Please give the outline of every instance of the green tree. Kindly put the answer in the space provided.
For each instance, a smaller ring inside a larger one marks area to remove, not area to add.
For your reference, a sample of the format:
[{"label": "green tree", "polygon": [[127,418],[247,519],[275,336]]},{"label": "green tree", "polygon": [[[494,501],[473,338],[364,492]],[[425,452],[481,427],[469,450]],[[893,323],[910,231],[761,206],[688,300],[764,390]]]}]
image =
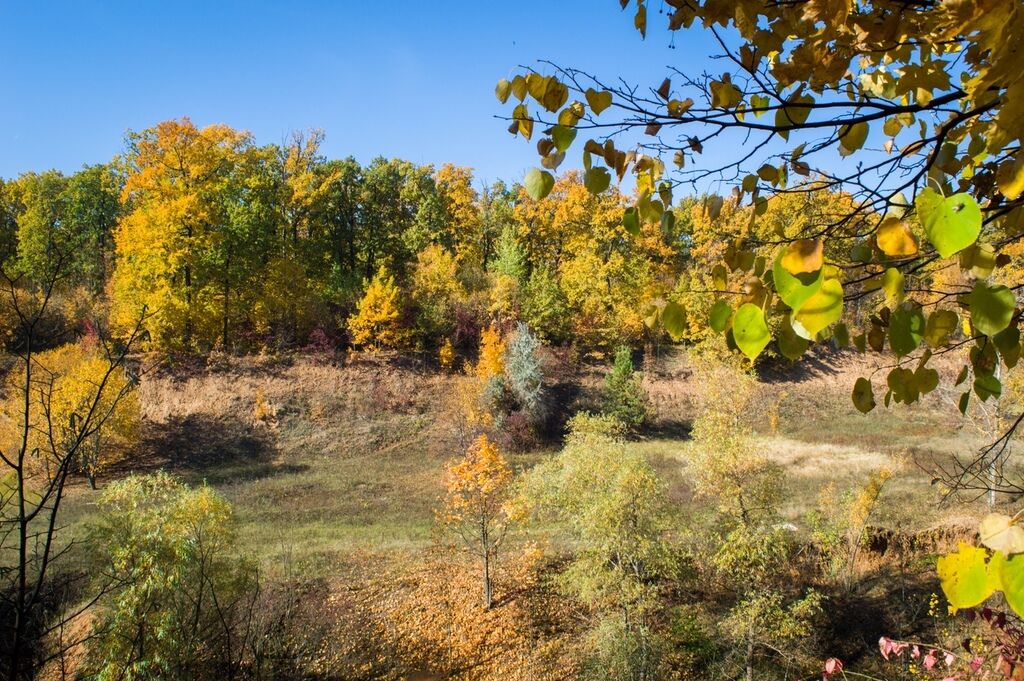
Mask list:
[{"label": "green tree", "polygon": [[519,322],[509,340],[505,352],[505,384],[513,396],[517,404],[535,426],[540,423],[547,413],[543,382],[544,378],[540,355],[541,343],[525,323]]},{"label": "green tree", "polygon": [[554,518],[566,524],[576,548],[572,561],[559,579],[563,588],[595,612],[591,633],[592,661],[589,678],[646,680],[659,678],[661,638],[656,625],[661,599],[658,585],[674,575],[674,563],[667,540],[670,523],[663,484],[643,455],[627,448],[616,435],[618,426],[612,419],[581,414],[573,417],[563,452],[532,468],[524,482],[524,497],[535,518]]},{"label": "green tree", "polygon": [[555,343],[567,340],[571,316],[565,296],[561,289],[556,277],[547,265],[539,265],[532,270],[522,293],[521,315],[524,321],[544,340]]},{"label": "green tree", "polygon": [[237,676],[245,649],[246,626],[256,595],[257,572],[252,562],[236,557],[235,527],[230,505],[208,486],[190,488],[163,472],[150,476],[132,476],[108,485],[101,494],[99,520],[93,531],[93,541],[101,548],[104,567],[120,586],[102,600],[88,665],[99,679],[219,679]]},{"label": "green tree", "polygon": [[613,369],[605,376],[604,399],[604,412],[612,416],[627,429],[636,429],[643,425],[648,417],[649,408],[647,394],[636,375],[633,367],[632,352],[629,347],[623,346],[615,351]]},{"label": "green tree", "polygon": [[752,423],[763,410],[759,410],[759,396],[753,376],[707,357],[697,363],[699,379],[705,390],[702,411],[694,423],[691,472],[698,494],[716,505],[718,516],[715,521],[717,532],[709,546],[700,546],[698,558],[712,579],[717,579],[731,595],[734,603],[719,623],[719,632],[733,644],[731,657],[737,661],[727,674],[741,672],[751,681],[765,656],[769,657],[765,670],[775,665],[772,657],[781,651],[796,652],[794,645],[809,634],[821,609],[821,596],[813,590],[801,591],[790,569],[795,548],[778,510],[784,491],[781,469],[756,451],[752,435]]}]

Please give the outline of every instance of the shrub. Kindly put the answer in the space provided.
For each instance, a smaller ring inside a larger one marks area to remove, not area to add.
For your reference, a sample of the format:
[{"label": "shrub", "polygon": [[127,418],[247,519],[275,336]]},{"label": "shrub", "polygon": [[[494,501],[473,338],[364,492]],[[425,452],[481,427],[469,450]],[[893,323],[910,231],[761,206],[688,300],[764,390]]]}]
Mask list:
[{"label": "shrub", "polygon": [[348,324],[352,337],[352,343],[358,347],[369,347],[373,349],[390,348],[398,348],[405,344],[407,334],[401,323],[402,310],[399,301],[400,291],[393,279],[382,266],[368,285],[365,294],[359,302],[356,314],[350,319]]},{"label": "shrub", "polygon": [[118,587],[101,603],[89,665],[100,679],[136,679],[159,678],[219,679],[231,676],[241,666],[248,620],[256,594],[256,569],[249,561],[234,557],[235,535],[231,508],[227,501],[207,486],[191,488],[163,472],[150,476],[133,476],[109,485],[102,493],[100,523],[93,529],[95,544],[102,547],[105,571]]},{"label": "shrub", "polygon": [[635,376],[630,348],[623,346],[616,351],[613,368],[605,380],[604,411],[618,421],[625,429],[634,429],[640,427],[647,421],[649,409],[648,400],[645,390]]},{"label": "shrub", "polygon": [[534,424],[540,423],[545,414],[543,375],[539,353],[541,346],[540,342],[524,323],[520,322],[508,344],[505,355],[505,375],[508,387],[521,409]]}]

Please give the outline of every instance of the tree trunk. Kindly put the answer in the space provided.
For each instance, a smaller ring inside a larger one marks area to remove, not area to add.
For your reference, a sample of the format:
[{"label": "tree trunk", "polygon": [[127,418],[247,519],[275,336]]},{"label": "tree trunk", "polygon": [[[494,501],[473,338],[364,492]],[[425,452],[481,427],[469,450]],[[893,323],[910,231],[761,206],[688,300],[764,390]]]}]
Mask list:
[{"label": "tree trunk", "polygon": [[746,677],[747,681],[753,681],[754,678],[753,673],[753,655],[754,647],[753,624],[751,624],[748,634],[746,656]]},{"label": "tree trunk", "polygon": [[484,603],[486,609],[491,609],[493,601],[492,590],[492,584],[490,570],[490,559],[489,552],[485,550],[484,555],[484,575],[483,579],[484,595]]}]

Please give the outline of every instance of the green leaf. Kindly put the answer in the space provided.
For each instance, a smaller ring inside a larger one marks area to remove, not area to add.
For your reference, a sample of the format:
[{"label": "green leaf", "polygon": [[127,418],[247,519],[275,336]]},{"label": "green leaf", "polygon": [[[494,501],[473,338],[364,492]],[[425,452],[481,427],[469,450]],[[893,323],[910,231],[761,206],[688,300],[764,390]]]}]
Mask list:
[{"label": "green leaf", "polygon": [[625,209],[623,215],[622,224],[626,231],[634,236],[639,235],[640,231],[639,215],[635,207],[630,206]]},{"label": "green leaf", "polygon": [[574,128],[560,125],[555,125],[551,131],[551,136],[557,150],[561,152],[565,152],[569,148],[576,137],[578,131]]},{"label": "green leaf", "polygon": [[782,266],[782,260],[785,254],[785,249],[781,249],[774,262],[772,273],[775,289],[781,299],[793,310],[797,310],[821,288],[824,270],[820,269],[816,272],[793,275]]},{"label": "green leaf", "polygon": [[551,173],[536,168],[532,168],[527,174],[524,180],[524,185],[529,196],[534,200],[538,201],[548,196],[553,188],[555,181]]},{"label": "green leaf", "polygon": [[838,323],[833,329],[833,340],[837,348],[841,349],[846,347],[849,345],[850,341],[849,331],[845,323]]},{"label": "green leaf", "polygon": [[881,284],[888,300],[897,302],[902,301],[904,295],[905,279],[904,275],[897,268],[889,267],[883,274]]},{"label": "green leaf", "polygon": [[586,171],[584,178],[584,185],[590,193],[597,195],[607,190],[610,185],[611,177],[609,172],[606,168],[600,167],[593,167]]},{"label": "green leaf", "polygon": [[730,318],[732,317],[733,311],[730,305],[723,299],[717,299],[713,305],[709,317],[709,325],[715,332],[720,333],[724,332],[728,326]]},{"label": "green leaf", "polygon": [[915,208],[929,240],[943,258],[949,257],[973,244],[979,236],[982,225],[982,217],[980,208],[976,200],[968,194],[960,193],[944,198],[931,188],[925,188],[918,196],[915,202]]},{"label": "green leaf", "polygon": [[809,347],[809,341],[797,335],[793,329],[788,315],[782,319],[777,340],[777,344],[780,352],[783,356],[791,360],[799,359]]},{"label": "green leaf", "polygon": [[937,388],[939,383],[939,375],[937,371],[933,369],[925,367],[919,367],[915,372],[915,381],[920,392],[923,395],[931,392]]},{"label": "green leaf", "polygon": [[794,316],[793,327],[797,334],[809,340],[814,340],[819,332],[840,319],[843,307],[843,288],[838,279],[827,279],[822,284],[820,289],[801,306]]},{"label": "green leaf", "polygon": [[496,97],[502,104],[506,103],[511,92],[511,83],[506,79],[502,79],[498,81],[495,90]]},{"label": "green leaf", "polygon": [[1016,326],[1011,325],[993,337],[993,341],[1006,366],[1011,369],[1015,367],[1019,361],[1021,353],[1021,347],[1020,342],[1021,336],[1020,331]]},{"label": "green leaf", "polygon": [[999,585],[1011,609],[1018,615],[1024,614],[1024,554],[1006,555],[998,554],[992,558],[992,569],[997,570]]},{"label": "green leaf", "polygon": [[989,569],[986,550],[961,543],[958,551],[938,558],[936,570],[944,593],[951,606],[955,609],[969,608],[980,604],[990,596],[998,585],[998,575],[993,575]]},{"label": "green leaf", "polygon": [[958,401],[958,408],[961,414],[965,415],[968,408],[971,393],[969,391],[962,393]]},{"label": "green leaf", "polygon": [[665,329],[673,339],[678,341],[685,335],[686,329],[686,317],[684,308],[676,302],[668,302],[665,306],[661,313],[661,319]]},{"label": "green leaf", "polygon": [[754,361],[772,339],[761,308],[751,303],[746,303],[739,308],[733,318],[732,325],[733,336],[737,346],[750,359]]},{"label": "green leaf", "polygon": [[998,398],[1001,394],[1001,384],[998,378],[992,374],[977,374],[973,384],[974,391],[983,402],[992,397]]},{"label": "green leaf", "polygon": [[856,381],[854,387],[852,397],[853,402],[858,411],[865,414],[871,411],[876,406],[871,383],[867,378],[859,377]]},{"label": "green leaf", "polygon": [[844,126],[840,129],[839,136],[839,140],[840,146],[839,151],[841,156],[847,156],[852,154],[863,147],[868,135],[869,127],[866,122],[859,122],[849,126]]},{"label": "green leaf", "polygon": [[993,336],[1009,326],[1014,314],[1016,303],[1016,299],[1012,291],[1003,285],[990,285],[982,281],[978,281],[967,298],[971,319],[972,326],[978,331],[988,336]]},{"label": "green leaf", "polygon": [[770,102],[767,96],[761,95],[753,95],[750,99],[750,103],[754,113],[754,116],[758,118],[765,114],[765,109],[769,106]]},{"label": "green leaf", "polygon": [[911,353],[916,349],[922,340],[925,328],[925,319],[920,306],[913,304],[903,304],[896,308],[890,316],[888,335],[891,348],[898,358]]},{"label": "green leaf", "polygon": [[924,334],[924,339],[930,348],[937,349],[945,345],[949,338],[956,330],[959,323],[959,317],[955,311],[945,309],[936,310],[928,317]]}]

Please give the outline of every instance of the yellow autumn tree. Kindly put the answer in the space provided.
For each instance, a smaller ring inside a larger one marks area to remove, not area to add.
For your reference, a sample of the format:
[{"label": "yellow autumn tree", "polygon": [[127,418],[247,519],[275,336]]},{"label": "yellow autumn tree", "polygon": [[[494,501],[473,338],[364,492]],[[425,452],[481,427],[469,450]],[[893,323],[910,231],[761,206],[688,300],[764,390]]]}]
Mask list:
[{"label": "yellow autumn tree", "polygon": [[489,609],[493,603],[493,571],[499,548],[508,530],[508,517],[505,511],[505,505],[513,475],[511,468],[495,444],[482,434],[471,444],[462,458],[447,465],[445,478],[446,490],[442,520],[461,540],[466,550],[479,558],[481,564],[484,607]]},{"label": "yellow autumn tree", "polygon": [[447,231],[451,234],[454,244],[456,260],[460,263],[466,263],[479,267],[483,266],[485,246],[481,215],[478,205],[479,195],[472,185],[472,169],[448,163],[441,166],[436,172],[434,178],[443,210]]},{"label": "yellow autumn tree", "polygon": [[[140,407],[132,379],[121,369],[111,370],[111,362],[99,351],[94,341],[87,339],[38,354],[35,359],[35,374],[29,420],[29,449],[37,452],[32,465],[47,477],[56,475],[72,445],[71,439],[85,435],[75,460],[70,463],[74,471],[85,476],[95,489],[96,476],[112,464],[126,457],[138,439],[141,422]],[[24,417],[23,394],[18,390],[24,375],[15,369],[6,378],[8,402],[4,404],[2,417],[4,440],[8,441],[22,432],[21,421]],[[87,419],[98,424],[82,433],[81,424]]]},{"label": "yellow autumn tree", "polygon": [[128,209],[115,232],[116,266],[110,285],[112,302],[111,325],[123,334],[133,329],[143,309],[147,315],[145,325],[152,343],[160,347],[189,348],[199,339],[210,345],[221,332],[222,308],[215,299],[223,291],[211,266],[211,253],[226,242],[224,226],[231,223],[226,198],[232,169],[251,140],[250,136],[220,124],[200,129],[187,118],[162,123],[133,137],[129,159],[131,166],[121,197]]},{"label": "yellow autumn tree", "polygon": [[496,325],[492,324],[481,332],[478,361],[476,367],[476,376],[484,383],[503,374],[505,366],[504,361],[506,342]]},{"label": "yellow autumn tree", "polygon": [[466,293],[458,277],[458,270],[455,257],[439,244],[432,244],[419,253],[411,277],[411,295],[416,307],[416,322],[422,335],[430,342],[436,342],[439,337],[450,334],[454,329],[454,303]]},{"label": "yellow autumn tree", "polygon": [[357,311],[349,320],[348,324],[352,337],[352,342],[355,346],[374,349],[397,348],[405,344],[408,334],[402,323],[402,311],[399,298],[401,293],[392,276],[382,266],[368,285],[364,295],[358,304]]}]

